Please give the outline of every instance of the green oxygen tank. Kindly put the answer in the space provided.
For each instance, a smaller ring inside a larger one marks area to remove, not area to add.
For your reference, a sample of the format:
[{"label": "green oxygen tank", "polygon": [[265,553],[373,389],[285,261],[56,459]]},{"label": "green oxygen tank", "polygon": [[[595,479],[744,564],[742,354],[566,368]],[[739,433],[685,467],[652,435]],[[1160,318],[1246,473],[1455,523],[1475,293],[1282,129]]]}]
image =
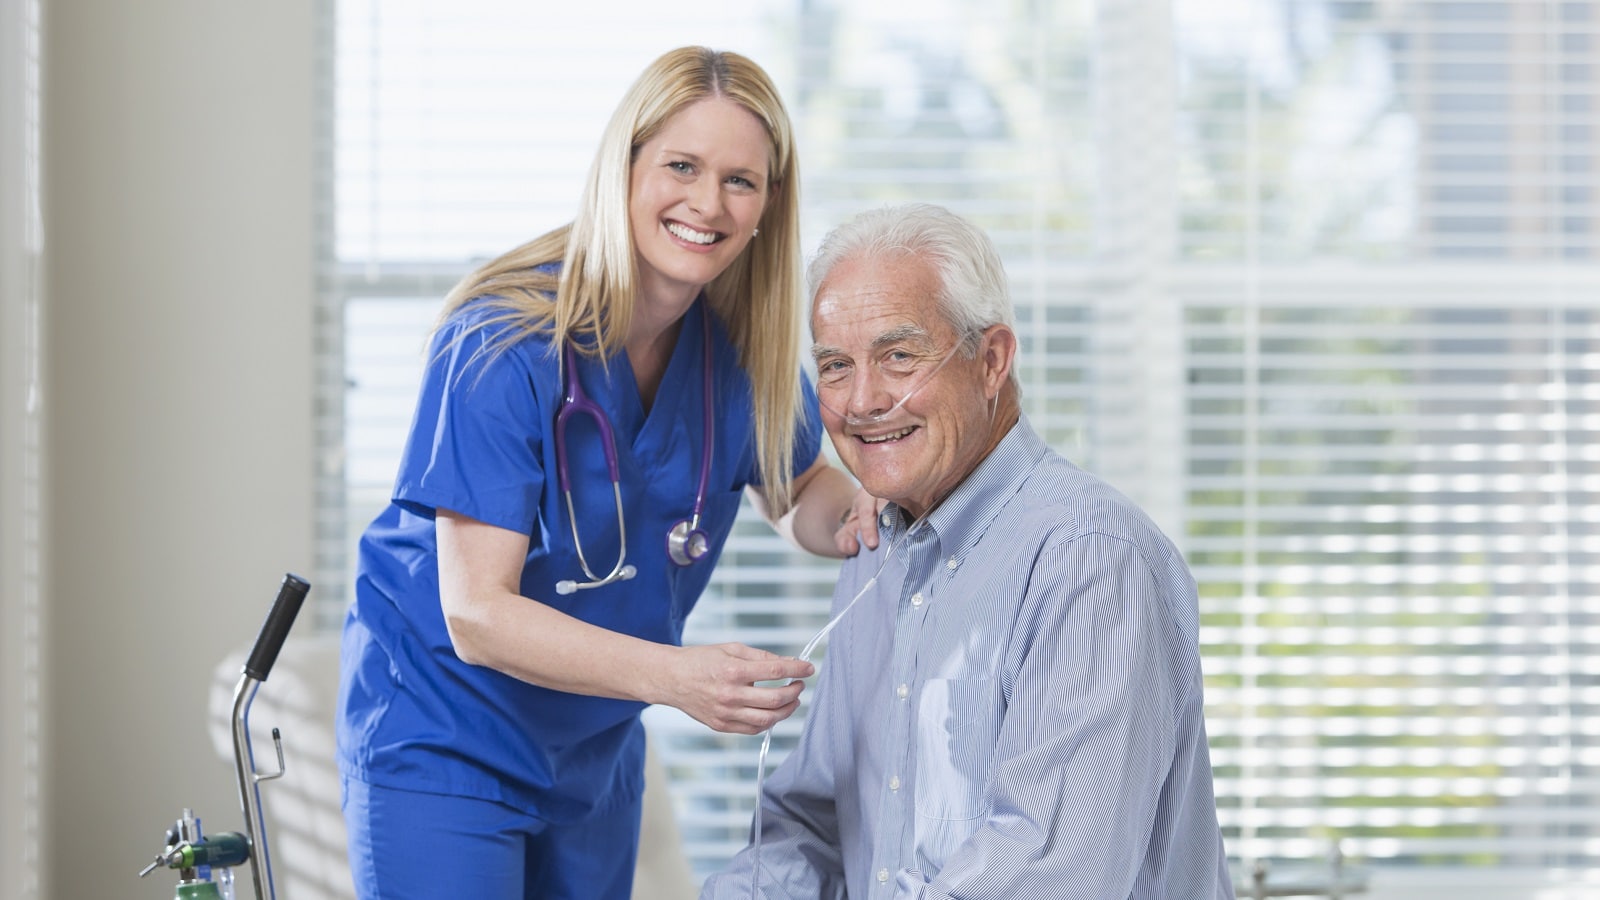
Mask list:
[{"label": "green oxygen tank", "polygon": [[176,889],[175,900],[229,900],[229,896],[223,894],[217,883],[209,881],[191,883],[179,883]]}]

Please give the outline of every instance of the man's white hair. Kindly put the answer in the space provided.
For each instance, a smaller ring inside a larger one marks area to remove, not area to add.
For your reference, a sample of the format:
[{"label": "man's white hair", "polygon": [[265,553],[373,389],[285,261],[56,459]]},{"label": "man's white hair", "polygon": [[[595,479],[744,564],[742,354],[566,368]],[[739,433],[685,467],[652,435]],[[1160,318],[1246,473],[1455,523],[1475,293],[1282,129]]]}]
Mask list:
[{"label": "man's white hair", "polygon": [[1015,332],[1015,320],[1003,264],[991,239],[969,221],[942,207],[923,203],[911,203],[866,210],[828,233],[808,267],[809,294],[814,304],[816,293],[836,265],[847,260],[911,255],[927,260],[935,267],[940,285],[939,311],[967,345],[968,357],[976,350],[978,334],[990,326],[1002,323]]}]

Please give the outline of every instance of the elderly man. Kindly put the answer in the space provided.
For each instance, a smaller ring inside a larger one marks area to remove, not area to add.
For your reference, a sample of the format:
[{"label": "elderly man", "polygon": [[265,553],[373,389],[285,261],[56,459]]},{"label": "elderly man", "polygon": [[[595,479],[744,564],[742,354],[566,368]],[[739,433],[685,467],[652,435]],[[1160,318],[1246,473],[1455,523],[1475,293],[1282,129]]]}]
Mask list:
[{"label": "elderly man", "polygon": [[817,696],[798,746],[765,782],[757,842],[706,883],[702,898],[1162,898],[1233,897],[1217,818],[1203,717],[1195,583],[1178,551],[1131,501],[1049,449],[1022,417],[1013,369],[1017,340],[1001,262],[986,235],[937,206],[914,205],[866,213],[829,234],[810,270],[814,348],[824,421],[840,457],[870,494],[887,499],[878,546],[845,562],[835,594],[837,622],[822,667]]}]

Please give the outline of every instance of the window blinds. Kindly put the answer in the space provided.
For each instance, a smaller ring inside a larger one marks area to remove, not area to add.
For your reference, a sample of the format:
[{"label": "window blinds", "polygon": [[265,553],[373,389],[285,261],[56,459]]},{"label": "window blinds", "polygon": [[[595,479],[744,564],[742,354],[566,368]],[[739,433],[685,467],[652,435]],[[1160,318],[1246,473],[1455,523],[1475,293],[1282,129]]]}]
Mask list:
[{"label": "window blinds", "polygon": [[43,866],[41,788],[42,609],[40,593],[42,556],[40,343],[41,301],[39,279],[43,234],[41,219],[40,10],[37,0],[0,4],[0,168],[0,347],[0,719],[7,723],[0,730],[0,805],[6,812],[0,827],[0,865],[17,900],[33,900],[40,896]]},{"label": "window blinds", "polygon": [[[1459,884],[1573,882],[1600,875],[1596,618],[1599,388],[1595,380],[1600,278],[1594,109],[1600,77],[1600,1],[1106,0],[1000,7],[974,0],[911,4],[757,3],[709,24],[620,1],[538,12],[481,0],[450,5],[339,0],[330,29],[326,258],[324,583],[344,585],[352,539],[385,499],[413,397],[425,330],[449,285],[473,263],[568,219],[603,120],[639,68],[667,47],[697,42],[746,51],[777,77],[800,136],[805,249],[857,209],[900,200],[938,201],[976,220],[1002,247],[1019,311],[1025,409],[1047,441],[1137,498],[1185,549],[1200,583],[1209,722],[1224,831],[1232,857],[1319,860],[1333,839],[1418,895]],[[792,654],[823,624],[834,566],[796,554],[747,513],[689,627],[689,641],[738,640]],[[703,874],[744,844],[752,810],[757,739],[714,735],[667,708],[646,714],[668,768],[693,864]],[[792,744],[805,709],[776,733],[774,761]]]},{"label": "window blinds", "polygon": [[1412,2],[1237,4],[1228,13],[1178,3],[1180,192],[1173,288],[1183,309],[1186,549],[1202,587],[1209,712],[1221,814],[1236,854],[1314,858],[1336,837],[1347,851],[1381,862],[1391,883],[1419,870],[1424,883],[1533,884],[1592,877],[1596,863],[1593,757],[1593,542],[1596,337],[1595,137],[1587,121],[1595,97],[1599,3]]}]

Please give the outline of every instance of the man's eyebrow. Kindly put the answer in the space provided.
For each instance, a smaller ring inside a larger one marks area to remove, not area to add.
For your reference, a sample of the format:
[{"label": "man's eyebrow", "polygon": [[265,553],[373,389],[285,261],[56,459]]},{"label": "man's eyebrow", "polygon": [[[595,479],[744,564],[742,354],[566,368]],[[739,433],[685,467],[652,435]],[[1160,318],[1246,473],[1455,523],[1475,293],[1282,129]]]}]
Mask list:
[{"label": "man's eyebrow", "polygon": [[[914,339],[926,338],[928,334],[927,330],[917,325],[908,323],[891,329],[876,336],[871,342],[869,349],[876,350],[882,347]],[[846,355],[842,348],[815,343],[811,350],[814,359],[819,360],[826,357],[838,355]]]},{"label": "man's eyebrow", "polygon": [[917,325],[908,323],[889,330],[875,337],[871,344],[872,348],[876,349],[886,345],[898,343],[913,339],[924,338],[928,336],[927,330]]}]

